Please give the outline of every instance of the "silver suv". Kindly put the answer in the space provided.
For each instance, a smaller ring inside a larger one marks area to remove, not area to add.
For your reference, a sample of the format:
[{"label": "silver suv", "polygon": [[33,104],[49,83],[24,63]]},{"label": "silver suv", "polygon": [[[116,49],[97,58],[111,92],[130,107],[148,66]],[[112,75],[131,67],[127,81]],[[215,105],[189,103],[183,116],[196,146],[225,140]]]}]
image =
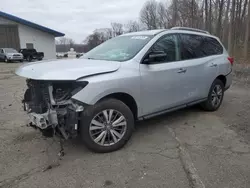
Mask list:
[{"label": "silver suv", "polygon": [[90,149],[96,152],[111,152],[119,149],[126,144],[132,134],[135,120],[143,120],[148,118],[196,104],[200,104],[203,109],[209,111],[215,111],[220,107],[225,91],[229,88],[232,82],[232,73],[233,58],[230,57],[217,37],[211,35],[205,31],[187,28],[173,28],[169,30],[155,30],[124,34],[103,43],[92,50],[79,59],[61,60],[37,63],[30,63],[22,66],[16,70],[16,74],[27,78],[27,84],[28,88],[24,96],[24,108],[29,114],[31,121],[31,125],[37,127],[47,136],[59,135],[66,139],[72,138],[80,135],[85,145]]},{"label": "silver suv", "polygon": [[0,60],[5,60],[3,61],[7,63],[13,61],[18,61],[23,62],[23,55],[15,50],[16,49],[10,48],[1,48],[0,51]]}]

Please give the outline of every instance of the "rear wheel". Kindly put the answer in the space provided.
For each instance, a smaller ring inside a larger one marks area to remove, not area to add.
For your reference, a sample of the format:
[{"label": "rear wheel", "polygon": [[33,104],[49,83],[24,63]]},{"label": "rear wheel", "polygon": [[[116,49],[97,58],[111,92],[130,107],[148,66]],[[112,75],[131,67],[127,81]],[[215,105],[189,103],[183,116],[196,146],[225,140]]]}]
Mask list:
[{"label": "rear wheel", "polygon": [[224,85],[222,81],[218,79],[216,79],[213,83],[211,87],[209,92],[207,101],[203,102],[201,105],[204,110],[209,111],[215,111],[220,107],[223,100],[224,94],[224,89],[225,91]]},{"label": "rear wheel", "polygon": [[127,142],[131,136],[134,128],[134,118],[132,113],[128,106],[127,106],[122,102],[118,100],[114,99],[107,99],[87,108],[83,113],[81,122],[80,133],[84,143],[89,149],[95,152],[103,153],[116,151],[124,146]]},{"label": "rear wheel", "polygon": [[28,56],[27,59],[30,63],[32,60],[32,56]]}]

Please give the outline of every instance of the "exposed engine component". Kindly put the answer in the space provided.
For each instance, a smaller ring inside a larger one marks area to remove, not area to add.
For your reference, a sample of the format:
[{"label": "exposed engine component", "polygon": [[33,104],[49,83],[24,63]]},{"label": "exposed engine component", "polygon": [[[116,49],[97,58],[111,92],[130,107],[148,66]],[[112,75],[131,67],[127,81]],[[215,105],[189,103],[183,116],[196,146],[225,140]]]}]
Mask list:
[{"label": "exposed engine component", "polygon": [[36,125],[46,136],[48,135],[50,136],[57,133],[66,139],[73,137],[77,135],[79,114],[83,109],[83,106],[71,100],[72,96],[83,88],[87,83],[83,82],[79,83],[73,82],[44,81],[40,81],[28,79],[27,84],[28,88],[25,93],[23,102],[24,106],[24,110],[28,112],[32,123]]},{"label": "exposed engine component", "polygon": [[72,95],[71,96],[71,91],[74,90],[74,85],[73,87],[72,83],[57,83],[53,84],[53,95],[54,99],[56,102],[60,102],[64,100],[68,100],[70,99]]}]

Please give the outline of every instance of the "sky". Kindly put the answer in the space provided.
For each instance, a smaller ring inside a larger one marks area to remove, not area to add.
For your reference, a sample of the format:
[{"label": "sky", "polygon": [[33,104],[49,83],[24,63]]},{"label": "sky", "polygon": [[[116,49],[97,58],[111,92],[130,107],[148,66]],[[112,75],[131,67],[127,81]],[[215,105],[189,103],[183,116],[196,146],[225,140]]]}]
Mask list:
[{"label": "sky", "polygon": [[106,28],[110,27],[110,22],[117,22],[125,24],[128,20],[138,20],[139,12],[146,0],[1,0],[0,10],[7,13],[11,14],[36,23],[50,28],[66,34],[66,36],[72,38],[75,42],[79,43],[83,41],[94,30],[98,28]]}]

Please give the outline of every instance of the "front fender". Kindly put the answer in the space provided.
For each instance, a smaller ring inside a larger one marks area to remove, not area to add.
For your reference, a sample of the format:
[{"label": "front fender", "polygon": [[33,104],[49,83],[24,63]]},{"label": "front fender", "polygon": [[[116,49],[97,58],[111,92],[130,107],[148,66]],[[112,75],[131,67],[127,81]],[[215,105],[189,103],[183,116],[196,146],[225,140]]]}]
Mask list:
[{"label": "front fender", "polygon": [[[138,109],[138,115],[142,114],[140,109],[141,103],[140,98],[141,100],[140,93],[140,78],[139,76],[129,77],[132,75],[128,75],[125,77],[118,78],[114,75],[119,73],[110,73],[108,74],[95,76],[90,79],[86,79],[89,83],[88,85],[72,97],[72,98],[82,102],[89,105],[93,105],[101,99],[109,95],[117,93],[122,93],[127,94],[134,98],[136,102]],[[115,79],[109,79],[113,77]]]}]

